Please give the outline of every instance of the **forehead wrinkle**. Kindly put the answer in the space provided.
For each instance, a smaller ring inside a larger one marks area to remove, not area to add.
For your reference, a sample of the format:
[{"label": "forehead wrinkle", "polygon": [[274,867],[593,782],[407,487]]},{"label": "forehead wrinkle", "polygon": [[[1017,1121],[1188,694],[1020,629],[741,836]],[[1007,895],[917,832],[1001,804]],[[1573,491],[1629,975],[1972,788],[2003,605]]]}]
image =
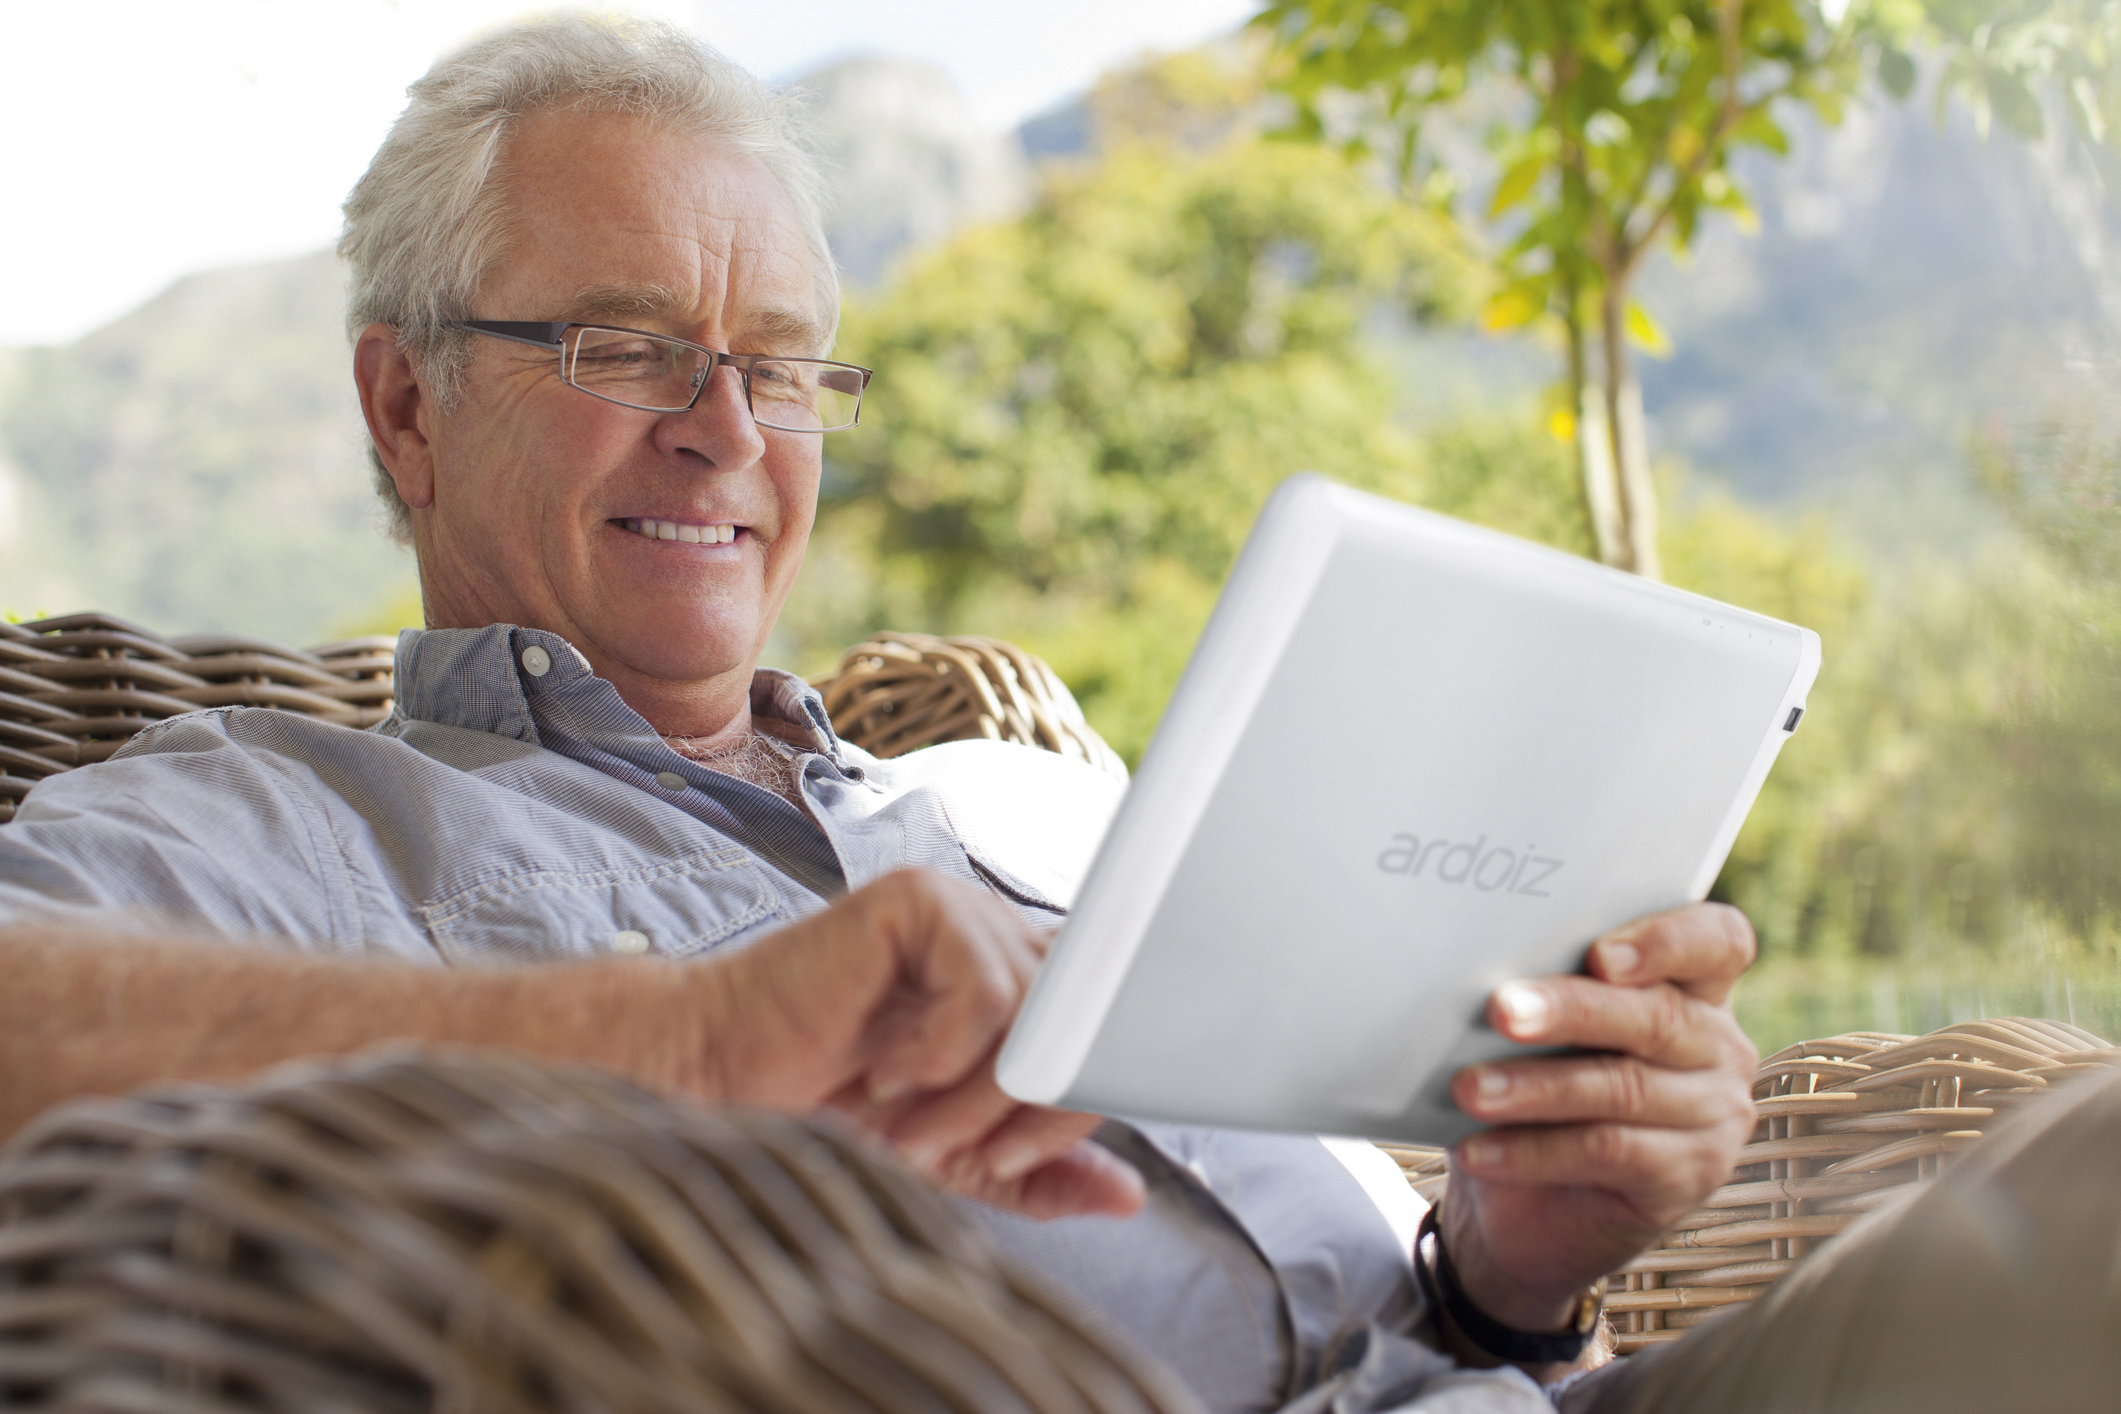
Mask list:
[{"label": "forehead wrinkle", "polygon": [[[607,283],[583,287],[568,300],[562,312],[569,322],[648,320],[680,313],[688,301],[665,284],[651,283]],[[797,348],[806,352],[818,349],[824,342],[823,330],[811,315],[795,307],[771,307],[750,313],[741,319],[743,333],[772,351]]]}]

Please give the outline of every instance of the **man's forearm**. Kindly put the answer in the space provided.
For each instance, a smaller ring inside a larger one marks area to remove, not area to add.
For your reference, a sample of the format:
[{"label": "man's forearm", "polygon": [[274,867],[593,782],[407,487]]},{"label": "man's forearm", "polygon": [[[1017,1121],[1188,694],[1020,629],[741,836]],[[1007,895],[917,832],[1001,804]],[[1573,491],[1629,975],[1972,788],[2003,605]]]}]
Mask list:
[{"label": "man's forearm", "polygon": [[161,1079],[234,1080],[290,1058],[348,1052],[393,1039],[509,1048],[536,1056],[594,1064],[698,1100],[804,1113],[829,1102],[905,1151],[923,1173],[968,1195],[1037,1216],[1134,1212],[1143,1197],[1138,1176],[1086,1139],[1095,1119],[1019,1104],[994,1082],[992,1057],[1038,964],[1037,936],[1007,905],[978,889],[914,870],[884,877],[746,946],[683,962],[630,959],[496,969],[435,968],[321,958],[281,949],[103,934],[80,928],[0,928],[0,1139],[51,1105],[80,1094],[120,1094]]},{"label": "man's forearm", "polygon": [[602,1065],[657,1086],[715,1099],[700,1042],[721,999],[713,970],[632,959],[509,969],[433,969],[182,940],[157,941],[64,927],[0,927],[0,1138],[12,1133],[47,1106],[79,1094],[120,1094],[157,1079],[235,1079],[289,1058],[352,1051],[392,1038],[499,1047]]}]

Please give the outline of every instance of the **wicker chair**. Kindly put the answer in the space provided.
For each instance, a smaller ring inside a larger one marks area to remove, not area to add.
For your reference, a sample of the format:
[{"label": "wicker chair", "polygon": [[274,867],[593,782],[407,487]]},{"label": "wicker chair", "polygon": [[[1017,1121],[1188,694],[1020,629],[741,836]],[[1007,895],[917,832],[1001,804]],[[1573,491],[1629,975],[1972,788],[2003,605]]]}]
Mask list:
[{"label": "wicker chair", "polygon": [[[1753,1087],[1758,1126],[1730,1181],[1611,1279],[1606,1309],[1620,1354],[1679,1338],[1692,1326],[1726,1307],[1755,1299],[1856,1218],[1931,1180],[2013,1109],[2078,1076],[2103,1074],[2121,1062],[2121,1048],[2068,1024],[2019,1017],[1956,1023],[1924,1036],[1860,1033],[1798,1043],[1764,1060]],[[1423,1196],[1436,1201],[1447,1187],[1442,1150],[1383,1145]]]},{"label": "wicker chair", "polygon": [[[5,823],[38,780],[112,755],[130,736],[159,720],[204,707],[232,705],[271,706],[358,728],[382,721],[391,711],[394,643],[389,637],[363,637],[301,650],[254,638],[225,635],[166,637],[111,615],[84,613],[19,624],[0,623],[0,823]],[[982,737],[1034,745],[1079,759],[1124,778],[1126,766],[1088,723],[1066,687],[1043,661],[999,640],[884,633],[847,651],[836,674],[819,682],[835,724],[847,739],[885,758],[945,740]]]},{"label": "wicker chair", "polygon": [[56,1108],[0,1150],[0,1408],[87,1411],[571,1414],[598,1409],[660,1414],[948,1414],[1199,1414],[1184,1388],[998,1257],[939,1195],[870,1144],[834,1126],[667,1102],[597,1072],[479,1053],[406,1051],[282,1069],[237,1090],[195,1085]]},{"label": "wicker chair", "polygon": [[1087,722],[1066,686],[1045,662],[1001,640],[973,636],[951,637],[884,632],[845,651],[836,674],[816,682],[837,731],[879,757],[889,758],[938,742],[981,737],[1029,744],[1087,762],[1124,779],[1128,774],[1121,760]]},{"label": "wicker chair", "polygon": [[381,721],[390,711],[394,644],[388,636],[352,639],[304,651],[249,637],[205,634],[169,639],[111,615],[84,613],[21,624],[0,623],[0,823],[5,823],[37,781],[79,765],[105,760],[135,733],[154,722],[207,706],[244,705],[276,707],[358,728]]},{"label": "wicker chair", "polygon": [[[1715,1310],[1759,1297],[1803,1256],[1899,1189],[1932,1180],[1946,1163],[2017,1105],[2076,1075],[2121,1063],[2121,1048],[2058,1022],[2008,1018],[1956,1024],[1925,1037],[1860,1033],[1801,1043],[1766,1059],[1755,1078],[1759,1127],[1730,1184],[1614,1277],[1607,1308],[1621,1352],[1673,1339]],[[0,628],[0,823],[38,779],[111,754],[130,735],[156,720],[201,706],[239,703],[270,706],[363,727],[386,716],[391,704],[391,642],[360,638],[300,652],[253,639],[212,636],[167,639],[110,616],[85,614]],[[1043,662],[999,640],[883,633],[847,651],[836,674],[817,683],[842,736],[886,758],[944,740],[978,737],[1015,741],[1070,755],[1124,776],[1126,767],[1088,724],[1067,689]],[[1418,1192],[1434,1200],[1445,1187],[1442,1151],[1386,1145]]]}]

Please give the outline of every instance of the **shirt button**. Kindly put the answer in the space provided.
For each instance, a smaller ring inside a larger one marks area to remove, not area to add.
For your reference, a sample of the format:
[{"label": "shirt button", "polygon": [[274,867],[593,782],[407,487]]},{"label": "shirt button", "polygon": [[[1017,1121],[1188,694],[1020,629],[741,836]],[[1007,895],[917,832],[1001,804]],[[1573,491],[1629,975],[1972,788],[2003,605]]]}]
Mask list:
[{"label": "shirt button", "polygon": [[543,647],[531,646],[522,652],[521,661],[524,669],[534,677],[541,677],[547,674],[552,666],[551,656]]},{"label": "shirt button", "polygon": [[682,791],[688,788],[689,783],[685,778],[675,772],[660,772],[656,777],[657,784],[666,790],[675,791]]},{"label": "shirt button", "polygon": [[646,952],[650,945],[650,939],[644,933],[634,930],[624,930],[615,934],[611,940],[611,945],[617,952],[628,955],[638,955]]}]

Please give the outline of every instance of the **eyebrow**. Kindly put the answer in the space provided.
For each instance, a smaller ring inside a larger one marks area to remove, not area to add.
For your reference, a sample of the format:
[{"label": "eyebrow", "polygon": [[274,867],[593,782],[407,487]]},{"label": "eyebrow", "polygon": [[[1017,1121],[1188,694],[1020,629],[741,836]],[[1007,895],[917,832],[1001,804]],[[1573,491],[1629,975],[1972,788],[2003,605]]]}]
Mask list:
[{"label": "eyebrow", "polygon": [[[569,322],[594,322],[650,319],[670,313],[685,303],[670,287],[653,284],[594,285],[578,290],[563,310]],[[814,317],[797,309],[781,307],[755,312],[745,320],[748,341],[762,344],[755,351],[773,353],[798,350],[805,354],[822,352],[826,335]]]},{"label": "eyebrow", "polygon": [[754,316],[749,322],[752,328],[767,344],[766,352],[777,352],[784,349],[800,350],[803,354],[818,355],[825,352],[826,335],[816,320],[803,312],[786,308],[766,310]]},{"label": "eyebrow", "polygon": [[563,312],[574,322],[650,317],[668,312],[678,307],[680,301],[676,293],[668,287],[654,284],[590,285],[578,291],[567,303]]}]

